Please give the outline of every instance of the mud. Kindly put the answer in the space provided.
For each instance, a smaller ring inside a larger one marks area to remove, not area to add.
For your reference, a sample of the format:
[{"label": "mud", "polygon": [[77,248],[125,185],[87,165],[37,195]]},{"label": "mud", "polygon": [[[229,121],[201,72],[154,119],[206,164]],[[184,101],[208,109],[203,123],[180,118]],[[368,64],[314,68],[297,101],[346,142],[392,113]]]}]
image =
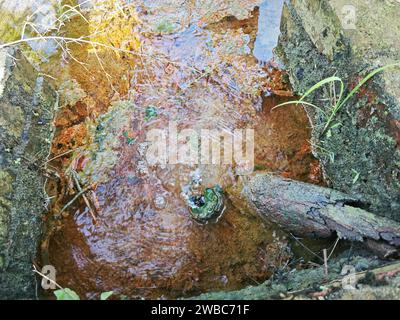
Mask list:
[{"label": "mud", "polygon": [[[313,157],[307,140],[310,134],[306,114],[300,109],[292,106],[284,110],[271,111],[273,104],[289,100],[290,90],[283,75],[273,68],[264,69],[252,55],[257,27],[257,11],[251,4],[246,11],[231,12],[235,7],[210,15],[197,11],[174,10],[173,5],[153,12],[151,6],[145,3],[138,7],[136,34],[142,54],[123,64],[127,75],[121,82],[109,70],[114,64],[106,62],[114,89],[104,80],[104,73],[93,56],[87,53],[87,48],[71,47],[73,55],[95,67],[93,73],[103,74],[103,79],[89,78],[78,62],[70,61],[65,79],[71,78],[60,87],[64,106],[56,120],[58,131],[53,144],[54,156],[69,152],[53,161],[52,166],[61,166],[62,184],[49,186],[57,195],[53,208],[54,220],[48,225],[48,235],[42,246],[43,263],[56,266],[58,283],[76,291],[84,298],[95,299],[103,291],[113,290],[117,294],[135,298],[154,298],[187,296],[218,289],[230,290],[264,281],[278,267],[285,264],[291,255],[283,234],[264,225],[261,218],[249,212],[240,211],[230,203],[228,191],[225,201],[226,209],[218,222],[201,225],[192,220],[184,193],[194,174],[200,174],[203,188],[219,184],[226,191],[235,183],[238,169],[235,164],[217,165],[150,165],[145,157],[150,143],[145,135],[152,129],[167,130],[173,120],[178,129],[217,129],[232,134],[234,129],[254,128],[256,145],[255,156],[256,169],[266,169],[305,181],[319,181],[318,164]],[[86,195],[91,208],[81,199],[59,214],[77,191],[75,173],[80,185],[91,189]],[[183,21],[172,28],[167,22],[160,26],[157,14],[176,20]],[[102,52],[101,60],[115,59],[125,61],[128,57],[115,56],[113,52]],[[270,96],[263,100],[263,91]],[[187,142],[178,140],[178,147]],[[128,91],[123,83],[129,83]]]},{"label": "mud", "polygon": [[[288,101],[292,94],[285,74],[272,65],[262,66],[253,55],[257,32],[259,1],[213,1],[189,2],[183,7],[174,1],[158,3],[143,1],[130,3],[100,0],[76,7],[80,13],[68,11],[69,6],[77,6],[76,1],[64,1],[58,11],[48,11],[65,19],[56,29],[51,25],[40,31],[48,36],[59,34],[67,38],[86,39],[92,43],[72,41],[57,42],[53,41],[23,44],[23,48],[29,58],[58,89],[61,103],[54,121],[56,131],[46,169],[56,178],[47,181],[46,190],[52,202],[46,221],[38,266],[49,264],[56,266],[58,283],[79,293],[82,298],[97,299],[101,292],[113,290],[116,297],[141,298],[173,298],[193,295],[215,290],[234,290],[264,281],[276,270],[286,265],[292,256],[285,234],[268,225],[256,214],[234,207],[230,201],[231,191],[243,167],[234,162],[217,165],[189,163],[175,164],[151,164],[146,156],[150,144],[147,134],[152,130],[168,130],[174,124],[176,129],[213,130],[207,138],[218,139],[218,131],[234,138],[235,129],[254,129],[256,146],[254,169],[274,172],[307,182],[321,183],[319,164],[312,155],[309,143],[310,130],[306,113],[295,106],[271,111],[277,103]],[[191,218],[187,198],[194,177],[199,177],[202,189],[220,185],[224,191],[225,210],[216,223],[198,224]],[[5,26],[17,37],[21,21],[17,18],[14,24]],[[177,140],[178,148],[183,148],[196,139],[184,137]],[[82,188],[86,191],[75,201],[71,202]],[[28,28],[25,36],[38,35]],[[93,42],[108,46],[95,46]]]}]

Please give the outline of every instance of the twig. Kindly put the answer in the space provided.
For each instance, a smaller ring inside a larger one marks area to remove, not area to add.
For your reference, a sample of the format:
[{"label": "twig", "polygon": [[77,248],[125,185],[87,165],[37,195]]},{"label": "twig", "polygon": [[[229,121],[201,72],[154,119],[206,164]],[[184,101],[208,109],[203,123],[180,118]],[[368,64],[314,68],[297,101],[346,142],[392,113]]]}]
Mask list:
[{"label": "twig", "polygon": [[33,265],[34,270],[32,271],[38,274],[42,277],[49,281],[58,287],[59,289],[64,290],[64,288],[60,286],[57,282],[52,279],[51,279],[39,271],[37,269],[35,265],[33,263]]},{"label": "twig", "polygon": [[329,260],[333,253],[336,248],[337,245],[340,239],[338,236],[337,238],[333,247],[333,248],[330,253],[328,257],[327,256],[327,260]]},{"label": "twig", "polygon": [[114,92],[118,92],[117,91],[114,86],[112,82],[112,78],[110,74],[106,71],[102,62],[99,56],[98,55],[97,50],[94,45],[92,45],[93,51],[95,55],[102,70],[106,76],[109,84],[110,86],[114,91]]},{"label": "twig", "polygon": [[80,190],[73,198],[73,199],[68,202],[61,210],[58,214],[59,215],[60,215],[70,206],[82,195],[92,187],[90,186]]},{"label": "twig", "polygon": [[[61,41],[65,42],[66,44],[70,43],[85,44],[102,47],[108,49],[115,51],[134,55],[135,56],[140,56],[149,57],[161,61],[163,60],[169,63],[180,66],[185,67],[197,73],[202,73],[197,69],[189,65],[177,61],[173,61],[163,56],[157,56],[140,52],[124,49],[98,42],[84,39],[90,37],[90,36],[84,36],[77,38],[57,36],[41,36],[28,38],[24,38],[14,41],[7,43],[1,44],[0,49],[13,46],[22,43],[32,41],[48,40]],[[59,46],[63,47],[60,43]],[[76,60],[73,56],[72,59]],[[83,65],[79,60],[78,62]]]},{"label": "twig", "polygon": [[124,53],[127,53],[139,56],[139,55],[148,56],[153,56],[142,53],[139,53],[135,51],[119,48],[99,42],[94,41],[86,40],[82,37],[77,38],[57,36],[40,36],[38,37],[25,38],[14,41],[0,45],[0,49],[16,45],[21,43],[33,41],[44,40],[56,40],[63,41],[67,43],[71,42],[76,43],[86,44],[93,45],[105,48]]},{"label": "twig", "polygon": [[[89,201],[85,195],[86,194],[82,193],[82,196],[84,200],[86,205],[88,208],[94,222],[97,223],[96,215],[94,214],[93,209],[92,209]],[[72,170],[72,175],[79,192],[82,192],[83,190],[81,187],[77,177],[76,171]]]},{"label": "twig", "polygon": [[324,266],[324,273],[327,278],[328,276],[328,264],[327,249],[323,249]]},{"label": "twig", "polygon": [[59,154],[45,161],[43,164],[44,165],[58,158],[68,154],[75,151],[79,149],[80,148],[74,148],[76,149],[71,149],[69,150]]},{"label": "twig", "polygon": [[316,257],[323,262],[324,261],[321,257],[306,246],[296,237],[291,233],[290,234],[294,239],[297,242],[305,249],[310,253]]}]

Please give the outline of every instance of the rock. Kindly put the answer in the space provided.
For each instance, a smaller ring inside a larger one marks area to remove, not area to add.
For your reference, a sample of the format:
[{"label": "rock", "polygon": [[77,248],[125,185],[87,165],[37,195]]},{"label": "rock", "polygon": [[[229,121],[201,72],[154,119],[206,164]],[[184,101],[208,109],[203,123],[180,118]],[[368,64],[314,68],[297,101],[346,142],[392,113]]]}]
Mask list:
[{"label": "rock", "polygon": [[[398,300],[400,295],[399,283],[400,277],[398,273],[400,265],[397,263],[385,264],[371,256],[357,255],[350,257],[348,251],[342,254],[347,256],[344,263],[339,259],[334,258],[329,260],[329,274],[325,277],[323,265],[312,269],[298,270],[294,269],[286,272],[276,279],[273,277],[258,286],[249,286],[241,290],[213,292],[202,294],[190,299],[205,300],[241,300],[296,299],[304,300],[304,299],[349,300],[380,300],[384,299],[391,300]],[[354,267],[362,261],[368,268],[368,272],[357,273],[352,276],[354,283],[350,284],[355,288],[345,288],[344,285],[349,285],[350,278],[345,278],[355,271]],[[364,285],[360,284],[367,278],[368,273],[373,273],[377,278],[382,279],[379,283],[372,285]],[[351,273],[342,273],[347,269]]]},{"label": "rock", "polygon": [[199,195],[192,196],[189,198],[190,214],[193,219],[200,223],[205,223],[209,221],[213,220],[217,221],[223,213],[225,209],[223,192],[222,188],[218,184],[212,188],[206,188],[203,194]]},{"label": "rock", "polygon": [[35,259],[36,250],[41,232],[41,220],[45,207],[44,179],[42,170],[42,166],[49,152],[52,133],[53,110],[57,100],[56,93],[29,63],[23,55],[17,50],[9,49],[0,51],[0,295],[0,299],[35,298],[35,278],[32,272],[32,263]]},{"label": "rock", "polygon": [[[398,17],[400,6],[399,1],[382,1],[374,0],[366,2],[359,0],[346,1],[336,0],[290,0],[284,7],[281,26],[282,32],[276,52],[283,61],[289,73],[292,85],[296,93],[301,94],[317,82],[333,75],[342,78],[348,89],[352,89],[366,75],[379,67],[400,61],[400,45],[397,40],[400,35],[400,21]],[[361,196],[363,200],[370,204],[369,210],[376,214],[384,216],[400,221],[400,94],[398,85],[400,78],[400,70],[393,68],[377,75],[363,87],[359,93],[352,97],[337,114],[334,119],[335,126],[329,133],[321,135],[326,119],[313,109],[307,107],[307,112],[314,129],[312,135],[313,153],[320,159],[325,177],[330,186],[353,196]],[[317,90],[308,100],[328,110],[329,106],[320,102],[329,97],[329,90]]]},{"label": "rock", "polygon": [[157,196],[156,197],[154,203],[156,208],[158,209],[162,209],[165,208],[166,204],[166,201],[164,197],[160,195],[159,195]]}]

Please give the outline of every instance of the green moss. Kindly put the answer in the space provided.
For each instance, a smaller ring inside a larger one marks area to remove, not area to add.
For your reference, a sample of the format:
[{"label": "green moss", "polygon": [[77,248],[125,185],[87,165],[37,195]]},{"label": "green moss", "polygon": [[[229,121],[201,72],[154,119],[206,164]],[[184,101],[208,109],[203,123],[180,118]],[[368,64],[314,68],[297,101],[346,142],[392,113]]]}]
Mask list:
[{"label": "green moss", "polygon": [[189,199],[191,217],[202,224],[206,222],[213,219],[217,219],[223,213],[224,207],[224,198],[222,189],[218,184],[212,188],[206,188],[203,195],[199,196],[191,196]]},{"label": "green moss", "polygon": [[[16,58],[17,63],[11,63],[10,56],[3,67],[9,75],[0,96],[0,150],[7,150],[2,155],[2,160],[0,164],[0,255],[1,259],[0,286],[0,298],[33,298],[35,294],[35,280],[32,274],[32,262],[35,258],[41,230],[42,214],[44,210],[44,199],[45,195],[43,190],[44,180],[42,173],[35,164],[42,164],[49,151],[50,144],[44,142],[50,140],[53,130],[52,124],[53,112],[57,99],[54,90],[39,77],[37,72],[19,51],[11,49],[7,52]],[[49,120],[44,124],[38,124],[37,116]],[[28,165],[30,159],[35,159],[32,165]]]},{"label": "green moss", "polygon": [[124,133],[129,125],[130,115],[132,111],[133,105],[130,101],[121,100],[113,103],[108,112],[98,118],[96,122],[88,123],[89,131],[89,135],[92,142],[84,151],[80,151],[79,156],[84,155],[89,159],[82,172],[78,173],[83,184],[87,185],[93,182],[99,182],[109,178],[107,178],[107,169],[112,167],[115,163],[117,159],[116,149],[120,147],[121,143],[121,136],[128,142],[134,143],[134,140],[126,140]]},{"label": "green moss", "polygon": [[0,196],[3,196],[9,194],[12,190],[12,185],[13,179],[11,175],[6,171],[2,170],[0,170]]},{"label": "green moss", "polygon": [[[396,150],[395,137],[390,123],[400,116],[400,94],[396,96],[393,88],[398,81],[400,74],[397,70],[379,74],[366,84],[362,92],[350,99],[342,109],[335,115],[335,123],[341,123],[321,139],[320,128],[324,126],[325,120],[322,115],[311,108],[305,107],[313,126],[312,137],[313,152],[320,159],[326,179],[331,187],[362,199],[371,204],[370,210],[377,214],[400,220],[400,200],[398,176],[400,175],[399,154]],[[314,8],[314,4],[319,1],[310,0],[306,1],[290,1],[284,10],[282,22],[282,33],[277,53],[282,59],[289,73],[291,83],[297,93],[304,93],[318,81],[335,75],[341,78],[347,84],[353,84],[379,66],[400,60],[399,50],[381,51],[379,43],[381,33],[379,24],[367,25],[357,25],[357,30],[347,31],[342,29],[337,36],[337,46],[332,46],[326,42],[318,42],[319,37],[324,37],[324,27],[338,26],[333,21],[331,15],[340,16],[341,12],[329,6],[330,1],[322,1],[318,8]],[[382,2],[374,1],[378,11],[364,9],[364,5],[359,8],[358,16],[362,21],[379,19],[378,13],[386,10]],[[320,105],[322,101],[330,101],[328,88],[314,93],[308,101]],[[365,50],[361,58],[354,54],[354,49]],[[394,33],[399,37],[400,29],[396,20]],[[355,171],[359,173],[359,179],[353,183]],[[315,19],[309,19],[314,10],[318,17]],[[394,35],[382,35],[387,41]],[[329,102],[323,106],[328,112]],[[387,79],[390,75],[393,79],[390,84]],[[395,6],[389,10],[399,10]],[[313,10],[305,12],[308,7]],[[366,14],[361,17],[361,12]]]},{"label": "green moss", "polygon": [[169,34],[175,32],[177,28],[177,26],[171,22],[167,20],[161,20],[155,27],[155,32],[162,34]]},{"label": "green moss", "polygon": [[348,258],[348,251],[336,259],[331,259],[329,263],[329,273],[327,278],[325,275],[323,266],[312,269],[296,270],[287,271],[281,274],[275,279],[271,279],[258,286],[249,286],[241,290],[226,292],[214,292],[202,294],[193,298],[200,300],[211,300],[215,299],[230,300],[238,300],[247,299],[251,300],[280,299],[281,294],[287,294],[287,292],[311,289],[318,291],[324,283],[337,279],[342,279],[341,272],[344,265],[349,265],[354,266],[357,272],[364,271],[359,269],[360,261],[367,268],[373,268],[379,265],[380,261],[373,257],[355,256]]},{"label": "green moss", "polygon": [[145,111],[145,121],[149,121],[154,118],[157,117],[157,112],[158,114],[156,107],[152,106],[148,106]]},{"label": "green moss", "polygon": [[15,138],[17,138],[21,135],[23,127],[24,119],[24,115],[22,109],[18,106],[13,106],[6,103],[1,105],[2,111],[0,115],[0,127],[7,131],[9,134]]},{"label": "green moss", "polygon": [[2,8],[2,18],[0,24],[0,37],[1,41],[5,43],[10,42],[17,40],[21,38],[21,34],[23,22],[25,18],[23,14],[19,14],[13,13],[7,11]]}]

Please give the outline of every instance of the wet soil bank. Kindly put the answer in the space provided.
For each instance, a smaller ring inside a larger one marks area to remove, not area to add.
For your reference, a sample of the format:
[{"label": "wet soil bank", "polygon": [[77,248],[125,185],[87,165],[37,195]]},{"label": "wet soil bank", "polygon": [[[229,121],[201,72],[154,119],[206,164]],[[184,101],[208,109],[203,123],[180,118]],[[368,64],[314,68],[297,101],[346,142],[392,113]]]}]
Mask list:
[{"label": "wet soil bank", "polygon": [[54,111],[57,106],[57,97],[56,93],[46,80],[39,74],[19,51],[12,49],[2,49],[0,53],[0,298],[17,299],[35,299],[35,278],[32,273],[32,264],[36,256],[42,228],[42,214],[47,208],[49,201],[45,192],[45,181],[49,177],[46,171],[46,161],[49,154],[53,130],[52,124]]},{"label": "wet soil bank", "polygon": [[[400,22],[397,18],[400,5],[397,1],[382,2],[374,1],[368,4],[362,1],[310,1],[288,1],[284,8],[281,27],[280,43],[277,52],[289,73],[291,82],[296,93],[301,94],[317,82],[333,75],[342,78],[347,88],[345,95],[365,76],[374,69],[400,61],[400,48],[397,40],[400,34]],[[392,68],[374,77],[355,95],[350,99],[336,115],[329,131],[322,133],[327,118],[312,108],[305,107],[313,127],[312,138],[313,153],[321,162],[325,179],[330,187],[359,198],[369,204],[369,210],[377,214],[400,221],[400,97],[398,85],[400,74],[399,68]],[[309,100],[329,114],[330,110],[329,103],[335,98],[328,85],[325,90],[317,90]]]}]

